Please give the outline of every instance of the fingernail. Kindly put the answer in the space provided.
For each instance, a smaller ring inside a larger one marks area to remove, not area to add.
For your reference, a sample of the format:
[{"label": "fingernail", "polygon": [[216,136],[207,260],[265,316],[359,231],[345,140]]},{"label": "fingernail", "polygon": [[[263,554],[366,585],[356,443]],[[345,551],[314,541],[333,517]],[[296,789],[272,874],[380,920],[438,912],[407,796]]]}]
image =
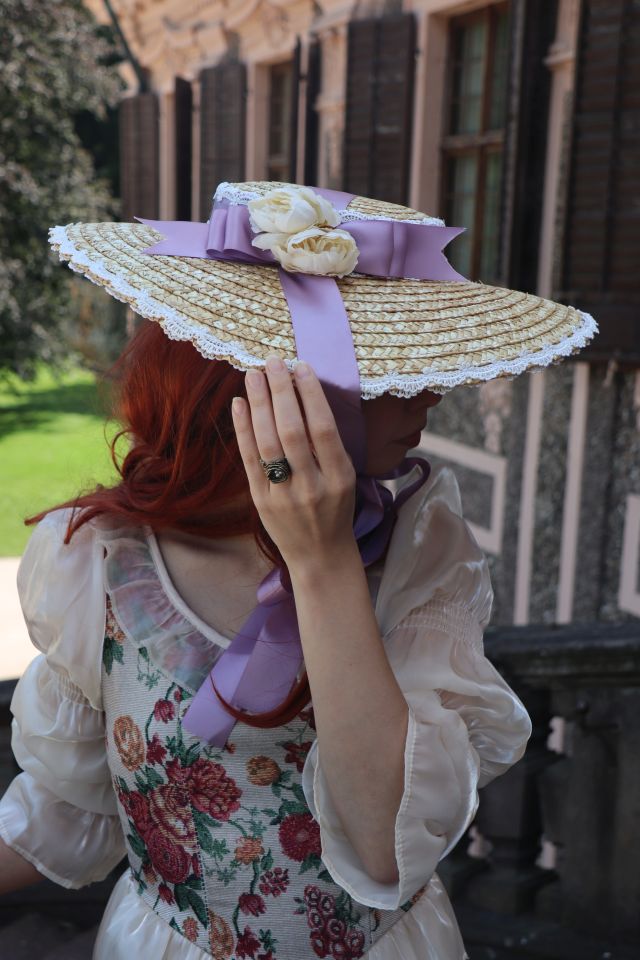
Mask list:
[{"label": "fingernail", "polygon": [[306,362],[302,361],[296,365],[295,370],[295,374],[300,377],[308,377],[311,371],[309,366]]},{"label": "fingernail", "polygon": [[238,397],[234,397],[232,401],[232,409],[235,414],[242,414],[244,411],[244,406],[242,398]]},{"label": "fingernail", "polygon": [[257,388],[261,386],[262,375],[259,371],[255,370],[249,370],[246,375],[246,381],[249,387],[253,388]]},{"label": "fingernail", "polygon": [[274,356],[270,356],[266,361],[266,367],[269,372],[273,373],[277,373],[282,371],[285,367],[284,363],[280,357]]}]

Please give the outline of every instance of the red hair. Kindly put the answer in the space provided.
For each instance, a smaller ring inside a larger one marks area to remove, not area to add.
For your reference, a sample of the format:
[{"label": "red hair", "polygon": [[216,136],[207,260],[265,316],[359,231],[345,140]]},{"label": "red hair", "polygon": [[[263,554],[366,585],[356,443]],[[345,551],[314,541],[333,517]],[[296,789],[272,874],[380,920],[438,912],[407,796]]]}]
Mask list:
[{"label": "red hair", "polygon": [[[155,532],[169,528],[218,539],[252,533],[264,555],[287,574],[282,556],[264,528],[251,498],[232,422],[231,403],[234,396],[245,395],[244,374],[225,362],[203,358],[190,343],[169,340],[158,323],[147,321],[141,325],[110,372],[115,384],[113,415],[122,427],[110,442],[112,460],[121,479],[111,488],[100,487],[58,506],[73,508],[64,543],[69,543],[74,533],[89,521],[104,514],[130,525],[148,525]],[[279,707],[269,713],[249,715],[223,702],[231,714],[252,726],[265,727],[282,725],[297,715],[311,700],[306,673]],[[122,459],[116,450],[122,437],[128,439],[130,445]],[[244,494],[249,506],[238,511],[236,502]],[[27,525],[40,521],[49,510],[27,519]]]}]

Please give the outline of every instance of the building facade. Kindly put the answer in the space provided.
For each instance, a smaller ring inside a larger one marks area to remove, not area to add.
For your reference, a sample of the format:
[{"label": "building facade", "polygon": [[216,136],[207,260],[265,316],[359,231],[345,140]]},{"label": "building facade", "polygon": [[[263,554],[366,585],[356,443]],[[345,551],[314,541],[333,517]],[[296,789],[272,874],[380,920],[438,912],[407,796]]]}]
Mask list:
[{"label": "building facade", "polygon": [[[515,379],[455,390],[433,414],[421,447],[430,460],[451,463],[459,478],[466,515],[491,562],[495,593],[495,624],[626,619],[640,614],[640,185],[640,7],[631,0],[413,0],[386,2],[341,0],[112,0],[111,5],[139,68],[126,70],[131,90],[121,105],[122,215],[207,220],[214,188],[220,180],[288,180],[347,190],[411,206],[468,229],[447,251],[454,265],[470,279],[527,290],[589,311],[600,324],[600,335],[578,359]],[[108,18],[102,0],[85,0],[100,20]]]}]

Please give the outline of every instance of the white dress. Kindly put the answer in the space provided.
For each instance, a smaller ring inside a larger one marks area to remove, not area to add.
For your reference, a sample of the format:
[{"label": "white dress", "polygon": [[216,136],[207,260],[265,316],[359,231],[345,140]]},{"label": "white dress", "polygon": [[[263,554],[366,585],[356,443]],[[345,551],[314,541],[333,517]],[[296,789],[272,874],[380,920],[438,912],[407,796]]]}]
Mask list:
[{"label": "white dress", "polygon": [[[305,743],[298,799],[318,834],[318,858],[305,861],[299,872],[311,866],[350,903],[349,940],[343,920],[332,919],[343,940],[308,939],[313,920],[308,902],[297,909],[303,920],[280,920],[287,952],[241,934],[241,927],[209,909],[203,914],[197,891],[208,885],[197,875],[170,889],[160,864],[155,905],[140,868],[153,875],[153,864],[135,858],[125,842],[127,787],[121,775],[136,767],[157,777],[146,789],[160,783],[161,767],[152,768],[167,752],[146,722],[147,767],[131,761],[132,741],[123,734],[114,747],[110,713],[123,710],[112,702],[119,696],[111,657],[105,673],[105,631],[112,613],[106,594],[124,612],[116,629],[135,655],[171,685],[176,701],[198,687],[198,652],[220,650],[229,644],[189,610],[172,586],[153,535],[120,530],[99,522],[84,525],[67,547],[62,544],[68,517],[66,511],[53,512],[35,529],[20,566],[17,585],[32,641],[40,652],[19,681],[13,699],[13,751],[22,770],[0,802],[0,836],[49,879],[73,889],[105,877],[128,852],[132,866],[118,881],[105,912],[94,951],[94,960],[205,960],[209,957],[296,960],[316,956],[397,960],[463,960],[467,957],[452,907],[435,866],[456,844],[476,815],[479,789],[521,759],[533,728],[525,706],[483,654],[482,631],[489,621],[492,593],[486,560],[462,517],[458,487],[450,469],[434,469],[426,485],[401,507],[383,568],[369,577],[377,617],[392,668],[409,706],[404,792],[396,820],[397,884],[381,884],[368,876],[342,829],[326,788],[316,740]],[[259,895],[255,883],[263,866],[249,858],[245,864],[258,872],[242,904],[244,914],[274,910],[274,925],[284,900]],[[174,915],[178,886],[200,909],[194,917]],[[119,552],[135,559],[121,580],[104,559]],[[175,715],[167,700],[153,715],[160,726]],[[204,752],[201,769],[220,769],[221,756]],[[305,934],[306,951],[287,945],[294,928]],[[355,924],[361,905],[367,922],[367,938]],[[264,853],[269,828],[254,824]],[[231,867],[240,876],[244,864],[238,848]],[[207,822],[228,829],[229,813]],[[285,846],[292,869],[303,857]],[[253,777],[251,783],[270,790],[266,780]],[[262,876],[259,890],[274,893]],[[133,623],[131,610],[145,611]],[[232,778],[241,774],[231,766],[226,769]]]}]

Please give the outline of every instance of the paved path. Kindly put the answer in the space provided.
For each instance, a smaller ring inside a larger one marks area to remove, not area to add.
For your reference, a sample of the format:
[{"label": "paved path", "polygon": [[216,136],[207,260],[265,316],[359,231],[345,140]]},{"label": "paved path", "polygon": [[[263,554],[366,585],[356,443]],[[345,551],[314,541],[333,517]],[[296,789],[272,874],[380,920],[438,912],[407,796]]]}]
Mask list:
[{"label": "paved path", "polygon": [[16,585],[16,575],[20,558],[0,558],[0,680],[16,678],[20,676],[27,665],[37,653],[30,641],[20,607]]}]

